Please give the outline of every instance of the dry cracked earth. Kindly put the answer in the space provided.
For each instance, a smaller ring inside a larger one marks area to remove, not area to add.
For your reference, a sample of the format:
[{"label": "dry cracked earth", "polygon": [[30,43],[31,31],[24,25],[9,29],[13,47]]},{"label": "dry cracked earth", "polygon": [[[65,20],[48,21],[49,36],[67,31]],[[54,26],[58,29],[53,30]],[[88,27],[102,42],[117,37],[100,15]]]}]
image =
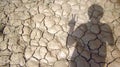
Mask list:
[{"label": "dry cracked earth", "polygon": [[0,67],[119,67],[120,65],[120,0],[0,0]]}]

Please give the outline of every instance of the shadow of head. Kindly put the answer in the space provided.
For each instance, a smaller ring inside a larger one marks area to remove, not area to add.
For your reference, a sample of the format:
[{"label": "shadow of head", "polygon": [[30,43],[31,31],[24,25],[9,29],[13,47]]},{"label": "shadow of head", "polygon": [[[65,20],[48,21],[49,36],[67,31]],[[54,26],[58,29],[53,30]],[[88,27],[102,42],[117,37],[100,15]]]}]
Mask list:
[{"label": "shadow of head", "polygon": [[99,20],[102,18],[104,13],[103,14],[103,9],[100,5],[94,4],[92,5],[88,8],[88,15],[90,20],[94,19]]}]

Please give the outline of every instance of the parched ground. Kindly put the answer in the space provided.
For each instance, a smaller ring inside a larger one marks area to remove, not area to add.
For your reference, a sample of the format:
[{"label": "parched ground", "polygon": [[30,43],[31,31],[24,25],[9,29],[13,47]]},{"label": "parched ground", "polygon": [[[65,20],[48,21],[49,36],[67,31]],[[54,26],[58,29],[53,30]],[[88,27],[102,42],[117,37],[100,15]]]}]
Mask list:
[{"label": "parched ground", "polygon": [[[0,67],[119,67],[120,65],[120,0],[0,0]],[[100,17],[101,19],[98,18]]]}]

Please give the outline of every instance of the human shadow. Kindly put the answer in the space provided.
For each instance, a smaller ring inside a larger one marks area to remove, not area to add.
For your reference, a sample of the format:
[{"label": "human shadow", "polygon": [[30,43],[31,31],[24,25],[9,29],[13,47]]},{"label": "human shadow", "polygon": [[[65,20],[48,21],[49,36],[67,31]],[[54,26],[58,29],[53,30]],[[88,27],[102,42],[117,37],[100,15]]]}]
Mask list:
[{"label": "human shadow", "polygon": [[[105,61],[106,55],[106,47],[107,45],[111,45],[111,47],[114,43],[114,40],[111,28],[109,27],[110,26],[104,23],[101,23],[100,20],[103,16],[104,12],[103,14],[103,9],[100,5],[94,4],[92,5],[88,8],[88,13],[89,19],[88,23],[84,24],[82,24],[79,26],[74,30],[76,22],[75,19],[75,17],[77,16],[73,15],[71,20],[69,22],[69,26],[70,28],[68,34],[69,34],[67,38],[67,47],[69,48],[73,46],[74,47],[75,47],[74,51],[71,57],[70,58],[69,67],[105,67],[106,63],[106,59]],[[75,44],[75,46],[72,45]]]}]

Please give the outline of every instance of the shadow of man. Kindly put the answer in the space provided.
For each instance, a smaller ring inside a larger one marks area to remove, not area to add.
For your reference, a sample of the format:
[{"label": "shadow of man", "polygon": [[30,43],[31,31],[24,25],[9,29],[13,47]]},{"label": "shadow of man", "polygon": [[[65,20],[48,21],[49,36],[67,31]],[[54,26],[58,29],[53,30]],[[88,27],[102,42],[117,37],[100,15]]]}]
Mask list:
[{"label": "shadow of man", "polygon": [[105,67],[106,61],[105,62],[106,54],[106,47],[107,45],[111,45],[112,46],[114,42],[114,40],[111,29],[107,24],[100,23],[100,19],[102,18],[103,14],[103,8],[100,6],[96,4],[94,4],[90,6],[88,10],[89,22],[85,24],[82,24],[79,26],[74,30],[75,23],[76,23],[75,19],[75,15],[73,16],[72,17],[72,18],[69,23],[70,28],[68,33],[69,33],[68,37],[67,38],[67,47],[70,48],[73,44],[77,44],[74,46],[75,48],[71,57],[70,56],[69,64],[70,62],[69,66],[70,65],[69,67]]}]

